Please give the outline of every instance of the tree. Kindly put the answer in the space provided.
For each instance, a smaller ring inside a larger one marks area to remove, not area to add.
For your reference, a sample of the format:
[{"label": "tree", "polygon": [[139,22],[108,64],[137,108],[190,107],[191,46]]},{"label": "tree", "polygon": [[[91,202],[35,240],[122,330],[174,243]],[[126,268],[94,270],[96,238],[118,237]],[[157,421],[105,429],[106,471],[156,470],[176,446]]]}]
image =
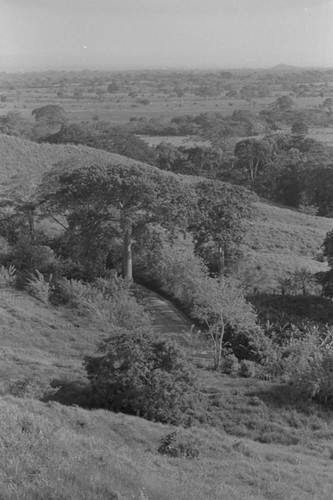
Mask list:
[{"label": "tree", "polygon": [[219,369],[221,364],[224,336],[228,327],[236,331],[248,332],[256,328],[256,315],[251,305],[245,299],[243,290],[239,283],[232,278],[224,277],[220,279],[214,279],[207,277],[205,280],[201,279],[196,289],[193,302],[192,315],[206,326],[209,334],[213,342],[214,350],[214,365],[215,369]]},{"label": "tree", "polygon": [[333,297],[333,229],[327,233],[322,246],[323,251],[323,255],[327,260],[330,270],[322,273],[318,273],[317,278],[318,276],[318,281],[322,284],[323,288],[323,294],[329,297]]},{"label": "tree", "polygon": [[329,97],[325,99],[322,105],[324,107],[322,108],[327,108],[330,113],[332,112],[333,106],[333,98],[331,97]]},{"label": "tree", "polygon": [[76,88],[74,91],[73,96],[77,101],[77,102],[82,99],[83,95],[83,90],[80,88]]},{"label": "tree", "polygon": [[23,117],[19,112],[12,111],[0,116],[0,133],[12,136],[16,136],[31,139],[32,135],[33,135],[32,130],[33,127],[30,121]]},{"label": "tree", "polygon": [[[189,164],[188,172],[183,172],[192,174],[190,175],[195,175],[202,176],[210,178],[215,178],[220,168],[222,161],[224,157],[222,150],[204,146],[197,146],[189,148],[179,148],[187,157]],[[190,170],[190,165],[192,167]]]},{"label": "tree", "polygon": [[333,166],[323,166],[325,167],[314,168],[309,174],[307,180],[308,193],[311,201],[318,209],[317,215],[327,217],[333,217]]},{"label": "tree", "polygon": [[294,122],[293,123],[291,129],[292,134],[303,137],[307,135],[309,131],[309,127],[305,121],[303,120],[298,120]]},{"label": "tree", "polygon": [[274,109],[285,112],[287,111],[291,111],[294,105],[294,102],[290,96],[284,95],[277,98],[271,105]]},{"label": "tree", "polygon": [[254,194],[242,187],[216,181],[207,180],[198,182],[195,184],[197,200],[197,210],[195,214],[195,218],[190,227],[194,239],[195,253],[201,257],[211,270],[219,276],[223,274],[226,266],[230,266],[237,258],[239,254],[239,246],[245,234],[245,224],[254,218],[255,212],[254,202],[257,198]]},{"label": "tree", "polygon": [[145,142],[135,135],[124,130],[111,126],[107,123],[98,121],[95,123],[78,123],[64,124],[58,132],[54,134],[48,135],[41,141],[56,144],[64,144],[68,143],[77,144],[82,144],[91,147],[126,156],[136,160],[151,164],[155,164],[155,156],[153,151]]},{"label": "tree", "polygon": [[258,174],[260,174],[269,163],[271,159],[272,151],[272,144],[264,140],[247,139],[237,142],[234,153],[238,160],[236,166],[249,172],[251,182],[255,180]]},{"label": "tree", "polygon": [[178,173],[185,173],[187,170],[187,165],[188,163],[186,155],[178,148],[169,143],[163,141],[155,147],[156,160],[157,166],[163,170],[171,171]]},{"label": "tree", "polygon": [[115,80],[114,80],[108,85],[107,90],[110,93],[116,93],[120,91],[120,87],[119,86]]},{"label": "tree", "polygon": [[32,111],[32,115],[34,116],[37,123],[43,123],[50,126],[61,125],[66,121],[66,113],[65,109],[61,106],[57,105],[47,105],[37,108]]},{"label": "tree", "polygon": [[137,164],[128,165],[114,164],[103,166],[91,166],[73,169],[70,162],[62,164],[62,170],[57,166],[45,178],[40,193],[44,208],[51,212],[62,214],[68,219],[68,233],[74,237],[78,235],[81,242],[85,241],[88,249],[95,245],[105,262],[107,255],[107,247],[115,236],[122,239],[123,276],[132,280],[132,248],[137,233],[145,232],[151,225],[158,224],[172,237],[177,229],[186,229],[195,199],[195,195],[190,185],[174,174],[164,172],[156,168]]}]

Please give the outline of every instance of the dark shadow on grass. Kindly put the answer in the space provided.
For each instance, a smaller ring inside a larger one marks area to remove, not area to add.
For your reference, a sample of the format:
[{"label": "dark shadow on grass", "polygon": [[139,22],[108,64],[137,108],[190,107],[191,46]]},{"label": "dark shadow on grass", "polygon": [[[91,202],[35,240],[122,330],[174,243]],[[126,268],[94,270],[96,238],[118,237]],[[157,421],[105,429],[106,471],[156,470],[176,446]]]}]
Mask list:
[{"label": "dark shadow on grass", "polygon": [[247,396],[257,397],[263,401],[267,406],[272,407],[284,407],[297,406],[300,404],[300,400],[295,392],[291,386],[286,384],[272,384],[269,388],[259,389],[248,393]]},{"label": "dark shadow on grass", "polygon": [[51,387],[58,389],[54,394],[48,395],[43,398],[43,402],[55,401],[67,406],[79,406],[86,409],[90,409],[95,407],[94,402],[94,395],[93,390],[90,384],[82,381],[70,381],[55,379],[51,380]]},{"label": "dark shadow on grass", "polygon": [[292,386],[287,384],[272,384],[271,386],[264,389],[259,389],[255,391],[251,391],[247,395],[251,397],[255,397],[261,400],[270,408],[284,408],[288,410],[294,409],[295,410],[309,416],[317,414],[324,418],[328,418],[331,420],[333,416],[333,409],[326,407],[322,404],[314,400],[306,400],[300,396]]}]

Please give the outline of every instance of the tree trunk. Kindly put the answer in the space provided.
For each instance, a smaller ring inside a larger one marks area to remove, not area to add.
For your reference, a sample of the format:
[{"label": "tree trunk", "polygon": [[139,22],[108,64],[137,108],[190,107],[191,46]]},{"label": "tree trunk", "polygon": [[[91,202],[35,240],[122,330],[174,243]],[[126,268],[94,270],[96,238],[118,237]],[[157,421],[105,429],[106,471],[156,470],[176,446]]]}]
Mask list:
[{"label": "tree trunk", "polygon": [[223,322],[221,326],[221,331],[220,335],[218,339],[216,339],[215,359],[215,368],[216,370],[220,370],[221,365],[222,353],[222,345],[223,341],[224,333],[225,328]]},{"label": "tree trunk", "polygon": [[34,209],[28,209],[28,213],[29,229],[30,239],[33,243],[35,239],[35,234],[34,215]]},{"label": "tree trunk", "polygon": [[220,241],[218,244],[218,269],[217,273],[218,277],[221,277],[224,271],[225,264],[225,260],[223,244],[222,245]]},{"label": "tree trunk", "polygon": [[123,244],[123,261],[122,265],[123,269],[123,278],[126,279],[132,280],[133,279],[132,268],[132,244],[131,231],[127,228],[124,233]]}]

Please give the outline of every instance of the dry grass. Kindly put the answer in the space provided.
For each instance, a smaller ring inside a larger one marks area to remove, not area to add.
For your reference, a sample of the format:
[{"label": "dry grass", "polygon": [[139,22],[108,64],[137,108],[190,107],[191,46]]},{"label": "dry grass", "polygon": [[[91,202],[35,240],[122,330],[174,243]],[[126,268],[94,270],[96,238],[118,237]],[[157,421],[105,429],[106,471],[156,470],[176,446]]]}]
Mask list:
[{"label": "dry grass", "polygon": [[0,181],[3,185],[18,186],[33,186],[39,183],[42,175],[58,162],[73,159],[77,165],[82,163],[89,164],[109,164],[113,162],[129,165],[137,162],[128,158],[112,153],[83,146],[40,144],[18,138],[0,134],[0,148],[1,152],[0,175]]},{"label": "dry grass", "polygon": [[2,459],[0,469],[3,499],[61,499],[81,500],[118,498],[144,500],[178,500],[257,499],[330,499],[333,493],[333,482],[331,472],[331,453],[327,447],[324,452],[313,450],[306,452],[298,446],[267,445],[244,438],[237,438],[212,429],[193,429],[192,433],[198,441],[201,453],[199,459],[169,458],[158,454],[157,450],[160,439],[171,431],[170,427],[152,423],[133,417],[101,411],[88,412],[78,408],[63,407],[56,403],[43,404],[32,400],[22,400],[7,397],[0,399],[0,441]]},{"label": "dry grass", "polygon": [[45,306],[36,299],[13,289],[7,289],[0,289],[0,390],[3,395],[14,381],[24,379],[49,381],[54,378],[68,378],[72,380],[85,378],[82,363],[83,355],[96,351],[96,345],[102,333],[97,327],[92,324],[88,327],[84,327],[84,318],[76,317],[68,311]]},{"label": "dry grass", "polygon": [[247,262],[253,267],[259,267],[263,272],[263,290],[270,292],[277,291],[279,287],[278,279],[284,277],[296,270],[303,267],[314,273],[327,270],[327,264],[318,260],[326,233],[332,229],[333,225],[332,219],[313,216],[290,209],[258,202],[258,218],[249,226],[244,247]]}]

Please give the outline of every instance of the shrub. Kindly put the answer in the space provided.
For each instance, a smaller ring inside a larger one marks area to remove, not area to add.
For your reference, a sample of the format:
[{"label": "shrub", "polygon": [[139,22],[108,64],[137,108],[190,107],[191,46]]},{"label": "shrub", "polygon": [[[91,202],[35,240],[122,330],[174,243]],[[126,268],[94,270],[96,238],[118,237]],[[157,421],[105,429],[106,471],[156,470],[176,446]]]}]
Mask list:
[{"label": "shrub", "polygon": [[200,446],[198,440],[192,433],[181,430],[177,430],[170,433],[165,436],[161,439],[159,449],[158,447],[158,452],[165,455],[172,457],[191,458],[189,459],[197,458],[200,454]]},{"label": "shrub", "polygon": [[239,368],[239,364],[238,360],[234,354],[233,353],[229,353],[222,358],[222,368],[221,366],[222,372],[223,372],[227,374],[236,374]]},{"label": "shrub", "polygon": [[27,240],[23,239],[15,244],[3,260],[4,264],[15,266],[17,273],[17,286],[24,288],[28,280],[37,268],[43,275],[48,275],[52,274],[54,276],[61,274],[61,263],[57,258],[51,248],[45,245],[36,245]]},{"label": "shrub", "polygon": [[19,379],[11,382],[8,388],[8,393],[16,397],[34,399],[45,400],[53,396],[58,392],[58,388],[52,388],[47,381],[34,379],[30,380],[26,378],[24,379]]},{"label": "shrub", "polygon": [[72,279],[70,280],[63,278],[57,283],[56,288],[57,299],[70,307],[77,309],[81,314],[94,316],[106,322],[107,324],[124,328],[128,330],[134,330],[142,328],[150,329],[150,318],[143,308],[135,299],[131,290],[131,283],[125,280],[116,278],[107,280],[99,278],[94,282],[90,284]]},{"label": "shrub", "polygon": [[[49,302],[50,295],[52,290],[52,286],[50,282],[46,280],[42,273],[36,270],[36,274],[31,276],[27,283],[26,288],[27,292],[31,295],[45,304]],[[51,274],[50,280],[53,278]]]},{"label": "shrub", "polygon": [[102,407],[114,411],[137,415],[147,419],[166,423],[190,425],[201,402],[193,369],[182,352],[176,344],[162,340],[157,339],[143,331],[128,331],[118,327],[100,346],[100,355],[85,358],[85,367],[89,378],[94,390],[95,398],[91,405]]},{"label": "shrub", "polygon": [[16,270],[14,266],[11,265],[7,268],[3,266],[0,267],[0,287],[12,286],[15,284],[16,280]]},{"label": "shrub", "polygon": [[255,377],[256,371],[255,363],[253,361],[247,360],[243,360],[240,362],[239,369],[239,375],[246,378],[251,378]]},{"label": "shrub", "polygon": [[320,295],[322,288],[318,281],[316,279],[314,275],[305,268],[299,268],[294,271],[290,276],[279,279],[280,288],[283,295]]},{"label": "shrub", "polygon": [[306,356],[300,356],[298,360],[293,358],[290,370],[290,381],[296,394],[301,398],[309,400],[314,399],[327,406],[333,407],[333,354],[332,349],[327,349],[321,346],[316,348]]},{"label": "shrub", "polygon": [[62,302],[70,307],[74,308],[78,308],[81,306],[85,306],[89,290],[89,285],[85,285],[80,281],[73,279],[69,279],[63,278],[57,282],[56,287],[56,293],[58,297]]}]

